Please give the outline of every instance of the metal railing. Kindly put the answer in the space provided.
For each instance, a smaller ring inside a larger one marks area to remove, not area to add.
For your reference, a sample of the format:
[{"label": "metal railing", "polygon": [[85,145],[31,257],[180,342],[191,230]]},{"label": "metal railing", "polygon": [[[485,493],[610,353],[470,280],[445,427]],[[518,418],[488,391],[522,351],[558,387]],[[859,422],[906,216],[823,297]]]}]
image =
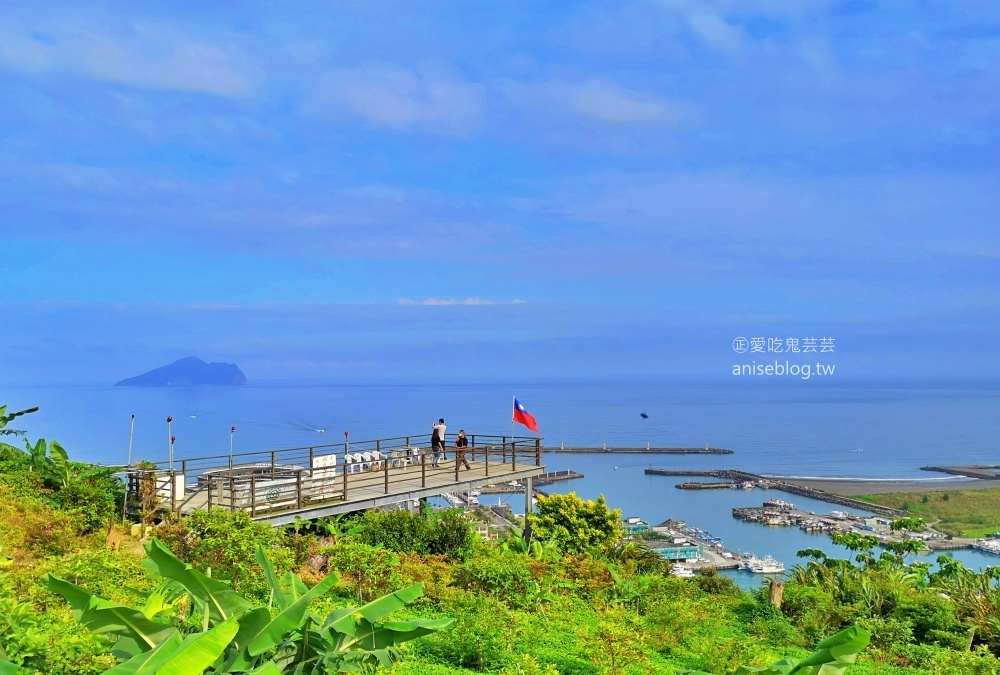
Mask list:
[{"label": "metal railing", "polygon": [[[155,479],[158,509],[180,513],[198,508],[248,511],[252,517],[276,511],[305,509],[312,505],[328,502],[350,501],[352,496],[380,494],[460,483],[465,468],[457,459],[457,448],[445,446],[446,459],[436,465],[428,434],[418,435],[193,458],[158,464],[153,468],[127,470],[129,502],[134,505],[139,503],[139,487],[143,477]],[[542,447],[540,438],[474,434],[467,436],[469,443],[463,454],[470,466],[482,472],[477,478],[510,474],[526,467],[541,467]]]}]

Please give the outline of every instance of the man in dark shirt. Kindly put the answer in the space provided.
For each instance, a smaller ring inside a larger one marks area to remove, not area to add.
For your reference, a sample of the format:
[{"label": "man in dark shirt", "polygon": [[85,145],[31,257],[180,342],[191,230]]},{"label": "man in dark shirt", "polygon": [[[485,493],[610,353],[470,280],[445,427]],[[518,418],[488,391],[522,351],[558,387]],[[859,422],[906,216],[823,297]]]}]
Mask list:
[{"label": "man in dark shirt", "polygon": [[461,430],[455,440],[456,458],[456,468],[464,464],[464,465],[467,470],[471,468],[465,457],[466,450],[468,446],[468,440],[463,429]]}]

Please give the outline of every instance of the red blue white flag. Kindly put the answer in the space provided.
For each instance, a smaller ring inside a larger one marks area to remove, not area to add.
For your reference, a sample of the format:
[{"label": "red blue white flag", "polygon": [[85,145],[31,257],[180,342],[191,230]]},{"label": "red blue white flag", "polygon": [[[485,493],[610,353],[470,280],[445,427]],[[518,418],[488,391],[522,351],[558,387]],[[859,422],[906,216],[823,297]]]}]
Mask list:
[{"label": "red blue white flag", "polygon": [[529,413],[526,410],[522,404],[515,397],[513,401],[513,421],[522,424],[535,433],[539,433],[537,422],[535,418]]}]

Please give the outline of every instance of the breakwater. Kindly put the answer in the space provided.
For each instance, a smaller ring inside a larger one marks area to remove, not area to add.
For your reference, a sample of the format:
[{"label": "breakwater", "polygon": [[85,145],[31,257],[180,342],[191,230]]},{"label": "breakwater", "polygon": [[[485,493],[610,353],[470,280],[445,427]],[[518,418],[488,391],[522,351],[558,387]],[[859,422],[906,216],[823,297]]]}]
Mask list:
[{"label": "breakwater", "polygon": [[902,511],[825,491],[812,488],[785,481],[738,470],[693,470],[689,469],[679,470],[652,467],[644,469],[647,475],[681,476],[706,476],[740,482],[751,481],[762,487],[771,488],[794,494],[844,506],[851,508],[863,510],[882,515],[898,516],[902,515]]},{"label": "breakwater", "polygon": [[696,482],[688,481],[688,482],[676,484],[675,488],[679,489],[690,490],[725,489],[732,489],[737,485],[732,481],[716,482]]},{"label": "breakwater", "polygon": [[992,465],[975,465],[973,466],[928,466],[920,467],[921,470],[945,473],[951,475],[984,480],[995,480],[1000,479],[1000,466]]},{"label": "breakwater", "polygon": [[595,454],[599,453],[618,454],[683,454],[706,455],[726,455],[735,454],[732,450],[721,448],[698,447],[694,448],[668,447],[660,448],[650,447],[561,447],[544,447],[544,453],[590,453]]}]

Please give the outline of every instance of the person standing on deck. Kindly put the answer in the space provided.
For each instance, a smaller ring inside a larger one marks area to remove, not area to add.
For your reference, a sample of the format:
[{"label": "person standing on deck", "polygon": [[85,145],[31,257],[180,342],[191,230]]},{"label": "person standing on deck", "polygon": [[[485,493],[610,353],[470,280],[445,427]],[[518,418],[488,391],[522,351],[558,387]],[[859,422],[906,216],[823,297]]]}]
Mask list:
[{"label": "person standing on deck", "polygon": [[442,459],[446,459],[444,442],[445,442],[446,427],[444,418],[440,418],[437,423],[432,424],[433,433],[432,436],[432,450],[434,454],[434,459],[431,466],[438,467]]},{"label": "person standing on deck", "polygon": [[465,468],[468,470],[471,468],[468,462],[465,458],[466,450],[468,446],[468,439],[465,434],[464,430],[460,430],[455,442],[456,456],[456,467],[464,464]]}]

